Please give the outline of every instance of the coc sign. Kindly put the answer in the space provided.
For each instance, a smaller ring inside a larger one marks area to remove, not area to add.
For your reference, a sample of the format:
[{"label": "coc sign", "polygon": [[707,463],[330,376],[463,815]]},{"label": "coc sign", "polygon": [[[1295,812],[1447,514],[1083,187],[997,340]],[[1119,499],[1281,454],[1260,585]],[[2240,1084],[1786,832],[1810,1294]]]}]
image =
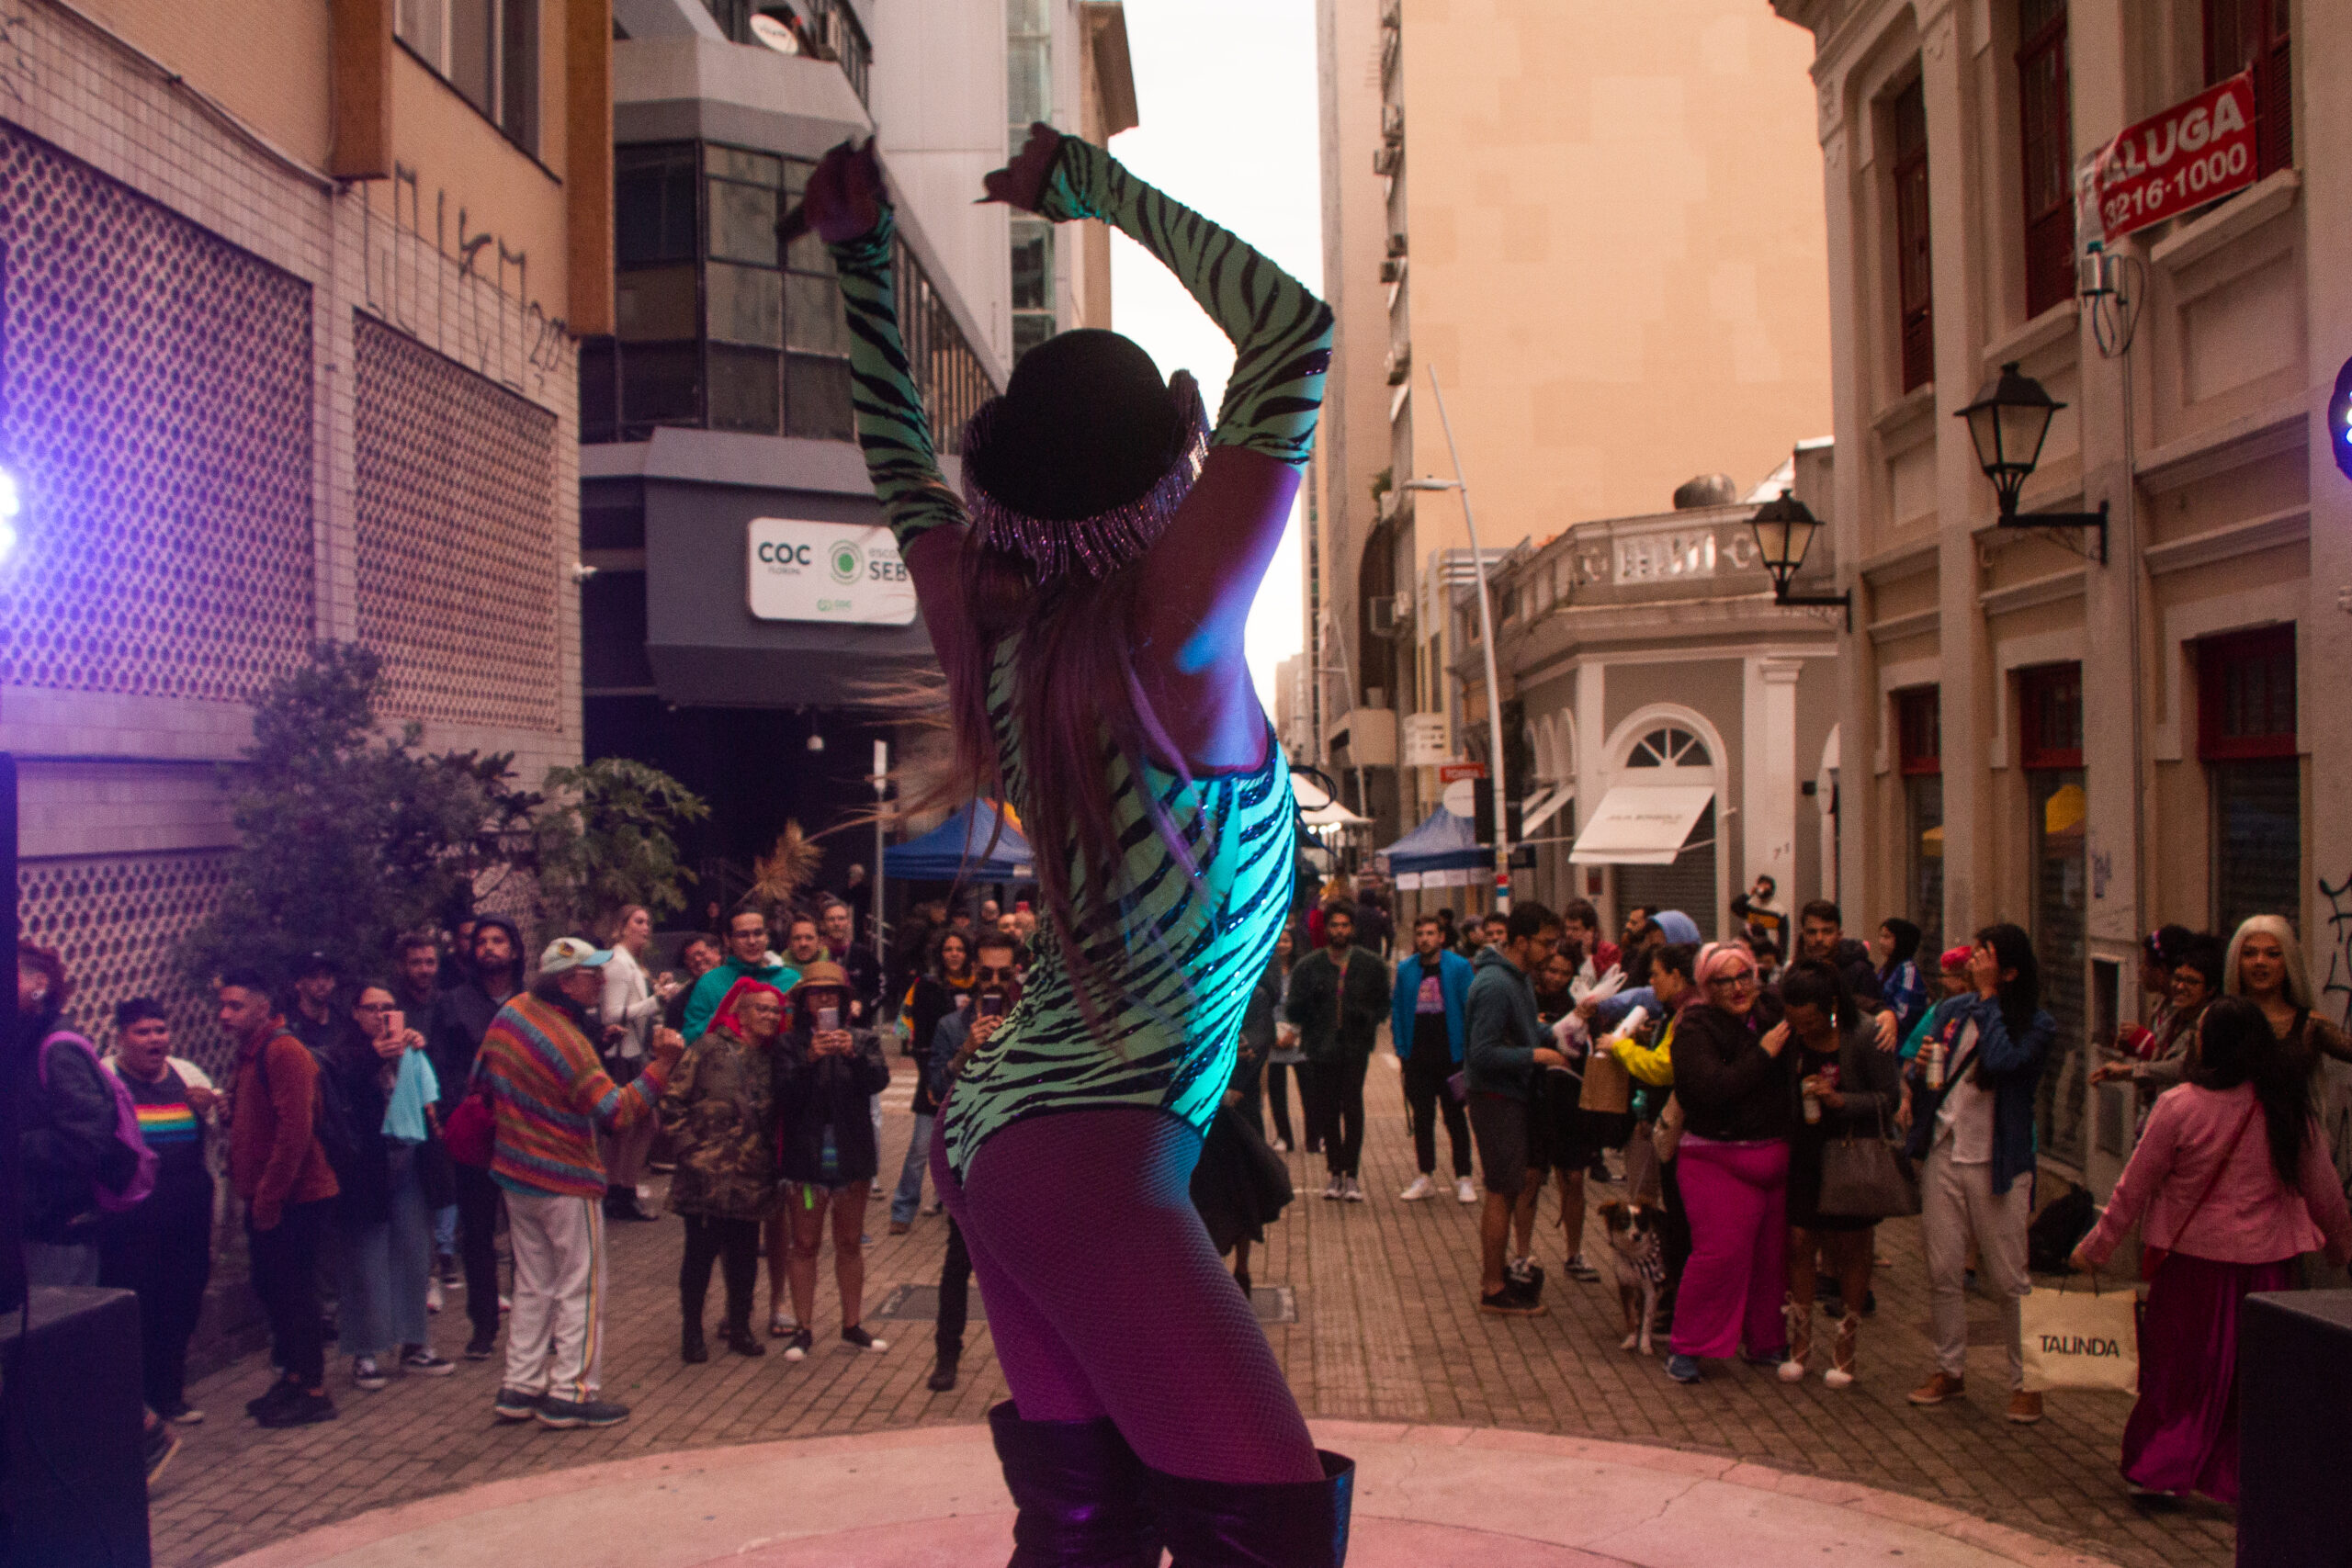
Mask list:
[{"label": "coc sign", "polygon": [[764,620],[907,626],[916,617],[914,587],[888,527],[760,517],[748,524],[749,607],[753,617]]}]

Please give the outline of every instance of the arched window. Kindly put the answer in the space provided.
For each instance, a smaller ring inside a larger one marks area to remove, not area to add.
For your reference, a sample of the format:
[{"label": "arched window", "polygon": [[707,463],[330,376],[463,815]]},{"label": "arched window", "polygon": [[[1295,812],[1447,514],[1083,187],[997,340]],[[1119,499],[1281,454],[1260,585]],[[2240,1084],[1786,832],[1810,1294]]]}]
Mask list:
[{"label": "arched window", "polygon": [[1649,731],[1634,743],[1625,763],[1630,768],[1712,767],[1712,760],[1704,743],[1694,732],[1679,727],[1668,726]]}]

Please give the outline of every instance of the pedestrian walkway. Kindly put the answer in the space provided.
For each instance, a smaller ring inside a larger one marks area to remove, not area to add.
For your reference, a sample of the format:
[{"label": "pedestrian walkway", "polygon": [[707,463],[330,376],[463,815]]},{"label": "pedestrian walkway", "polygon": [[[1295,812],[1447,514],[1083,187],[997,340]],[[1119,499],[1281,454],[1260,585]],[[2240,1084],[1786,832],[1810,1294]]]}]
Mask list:
[{"label": "pedestrian walkway", "polygon": [[[1406,1205],[1395,1198],[1413,1174],[1397,1077],[1384,1055],[1369,1081],[1364,1204],[1323,1202],[1319,1170],[1293,1156],[1300,1196],[1252,1265],[1259,1285],[1289,1287],[1297,1319],[1267,1329],[1308,1415],[1341,1447],[1396,1443],[1396,1427],[1472,1434],[1454,1446],[1486,1457],[1470,1491],[1521,1485],[1514,1445],[1542,1436],[1639,1448],[1631,1469],[1700,1479],[1900,1518],[1908,1499],[2125,1568],[2231,1562],[2234,1538],[2228,1513],[2208,1504],[2144,1514],[2128,1501],[2115,1462],[2128,1398],[2054,1393],[2040,1427],[2008,1426],[1992,1303],[1974,1300],[1971,1392],[1961,1404],[1919,1412],[1903,1399],[1931,1367],[1917,1223],[1883,1226],[1879,1313],[1865,1325],[1860,1384],[1838,1393],[1814,1380],[1793,1389],[1754,1369],[1726,1365],[1693,1389],[1671,1384],[1659,1359],[1622,1352],[1614,1288],[1566,1280],[1548,1201],[1537,1249],[1550,1271],[1548,1317],[1502,1320],[1477,1313],[1476,1211],[1445,1198]],[[672,1221],[615,1227],[605,1388],[637,1413],[614,1429],[558,1433],[492,1421],[498,1363],[464,1363],[455,1378],[399,1380],[377,1395],[334,1383],[343,1418],[315,1427],[266,1433],[238,1416],[269,1375],[258,1357],[204,1382],[192,1396],[213,1418],[194,1429],[153,1503],[155,1559],[160,1564],[221,1564],[275,1543],[304,1562],[291,1538],[365,1514],[485,1485],[611,1463],[616,1485],[663,1455],[700,1472],[741,1463],[795,1467],[820,1450],[771,1445],[886,1433],[968,1448],[989,1405],[1005,1395],[984,1326],[976,1324],[957,1391],[930,1394],[930,1324],[871,1320],[892,1348],[878,1357],[840,1347],[828,1268],[821,1270],[817,1352],[801,1364],[719,1354],[703,1367],[678,1361],[675,1292],[681,1227]],[[1723,1561],[1724,1534],[1748,1548],[1745,1492],[1711,1516],[1677,1503],[1710,1556],[1643,1558],[1580,1534],[1591,1450],[1537,1445],[1566,1468],[1540,1494],[1559,1514],[1534,1540],[1617,1562]],[[905,1237],[888,1237],[886,1205],[869,1208],[868,1303],[936,1278],[945,1222],[926,1217]],[[574,1529],[566,1562],[598,1562],[587,1551],[630,1550],[632,1563],[708,1513],[653,1492],[626,1516],[625,1539],[609,1547]],[[865,1462],[840,1484],[900,1510],[870,1525],[926,1518],[935,1478],[923,1463]],[[1358,1506],[1367,1518],[1446,1527],[1451,1516],[1405,1508],[1392,1497],[1391,1469],[1367,1459]],[[894,1171],[910,1121],[893,1109],[885,1125],[885,1169]],[[435,1325],[446,1354],[463,1336],[458,1302]],[[771,1560],[794,1565],[894,1560],[854,1553]],[[455,1517],[489,1508],[480,1493],[444,1503]],[[1980,1563],[2005,1560],[1906,1554],[1905,1562]],[[931,1560],[985,1562],[1003,1541],[993,1547]],[[1418,1561],[1473,1560],[1431,1545]],[[531,1481],[556,1496],[578,1479]],[[1948,1545],[1962,1538],[1933,1524],[1924,1528]]]}]

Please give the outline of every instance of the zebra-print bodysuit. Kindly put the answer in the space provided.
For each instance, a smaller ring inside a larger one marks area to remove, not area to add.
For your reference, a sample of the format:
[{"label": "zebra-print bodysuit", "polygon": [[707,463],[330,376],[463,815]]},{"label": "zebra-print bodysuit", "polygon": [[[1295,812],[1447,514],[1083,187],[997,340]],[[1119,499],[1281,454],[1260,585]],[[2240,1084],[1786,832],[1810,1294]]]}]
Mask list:
[{"label": "zebra-print bodysuit", "polygon": [[[1195,772],[1191,784],[1147,761],[1138,777],[1105,733],[1103,753],[1122,859],[1120,886],[1094,886],[1074,867],[1072,896],[1090,951],[1100,942],[1106,917],[1115,931],[1108,956],[1123,994],[1089,1027],[1055,943],[1041,943],[1016,1009],[964,1071],[944,1111],[949,1164],[960,1179],[989,1135],[1024,1117],[1064,1110],[1136,1107],[1163,1111],[1204,1132],[1227,1083],[1246,1000],[1269,961],[1292,899],[1295,813],[1286,762],[1269,728],[1265,761],[1248,772]],[[1099,147],[1065,137],[1040,212],[1052,220],[1104,217],[1159,255],[1235,342],[1238,355],[1211,444],[1246,446],[1297,467],[1307,460],[1332,332],[1329,308],[1250,247],[1131,175]],[[860,444],[902,552],[931,528],[965,525],[964,506],[940,476],[920,394],[910,378],[895,316],[891,220],[888,209],[873,233],[834,249],[850,320]],[[1020,639],[1001,637],[989,659],[989,708],[1008,797],[1027,800],[1025,750],[1013,700]],[[1155,829],[1138,789],[1151,790],[1179,830],[1199,874],[1189,879]]]}]

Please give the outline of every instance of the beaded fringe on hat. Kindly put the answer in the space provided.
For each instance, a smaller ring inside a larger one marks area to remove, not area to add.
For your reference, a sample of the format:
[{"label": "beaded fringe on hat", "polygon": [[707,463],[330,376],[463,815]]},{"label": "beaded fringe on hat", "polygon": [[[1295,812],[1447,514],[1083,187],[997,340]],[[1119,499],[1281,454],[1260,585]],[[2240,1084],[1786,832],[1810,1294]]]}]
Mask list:
[{"label": "beaded fringe on hat", "polygon": [[1042,579],[1079,571],[1099,581],[1141,557],[1162,532],[1197,479],[1208,445],[1206,413],[1196,382],[1188,371],[1179,370],[1170,379],[1167,389],[1186,423],[1181,451],[1169,469],[1145,496],[1080,520],[1042,519],[1013,510],[989,494],[976,479],[971,456],[984,446],[1001,399],[987,402],[967,423],[963,442],[966,500],[969,513],[986,546],[1026,558]]}]

